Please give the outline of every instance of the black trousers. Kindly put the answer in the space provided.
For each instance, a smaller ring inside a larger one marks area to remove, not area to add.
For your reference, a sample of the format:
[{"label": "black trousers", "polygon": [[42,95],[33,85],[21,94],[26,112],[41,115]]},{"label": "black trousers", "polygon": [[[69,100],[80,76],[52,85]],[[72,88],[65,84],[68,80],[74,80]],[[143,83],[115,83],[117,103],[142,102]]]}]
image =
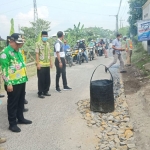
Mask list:
[{"label": "black trousers", "polygon": [[61,63],[62,61],[63,66],[61,69],[59,66],[59,62],[57,58],[55,59],[56,73],[56,89],[59,88],[59,80],[61,75],[62,75],[63,85],[65,88],[67,85],[66,71],[66,65],[65,58],[61,58]]},{"label": "black trousers", "polygon": [[50,81],[50,67],[41,67],[41,69],[39,70],[37,70],[38,82],[38,94],[41,95],[43,93],[47,93],[49,91],[51,79]]},{"label": "black trousers", "polygon": [[[27,83],[21,83],[23,84],[13,85],[13,91],[11,92],[7,92],[8,97],[7,103],[8,119],[10,126],[16,125],[17,124],[16,119],[20,120],[21,122],[24,118],[23,111],[24,107],[24,103],[25,91],[25,84]],[[7,87],[5,84],[5,90],[7,91]]]}]

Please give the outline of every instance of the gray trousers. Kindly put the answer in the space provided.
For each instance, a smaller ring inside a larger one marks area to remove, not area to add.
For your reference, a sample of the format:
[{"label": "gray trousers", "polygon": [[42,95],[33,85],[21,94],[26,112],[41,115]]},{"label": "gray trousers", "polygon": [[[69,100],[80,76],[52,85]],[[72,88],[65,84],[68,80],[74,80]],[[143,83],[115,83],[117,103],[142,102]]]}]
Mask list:
[{"label": "gray trousers", "polygon": [[115,64],[116,64],[118,59],[119,59],[120,63],[120,71],[124,71],[124,64],[123,59],[121,55],[122,54],[114,54],[114,61],[107,67],[109,68]]}]

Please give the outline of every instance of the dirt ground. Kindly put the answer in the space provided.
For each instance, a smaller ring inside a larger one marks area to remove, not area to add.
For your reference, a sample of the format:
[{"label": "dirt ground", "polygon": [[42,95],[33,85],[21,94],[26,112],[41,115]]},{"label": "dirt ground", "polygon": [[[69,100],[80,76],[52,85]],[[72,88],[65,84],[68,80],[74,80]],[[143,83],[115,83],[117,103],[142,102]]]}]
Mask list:
[{"label": "dirt ground", "polygon": [[135,139],[138,150],[150,150],[150,108],[150,80],[147,78],[142,76],[139,70],[138,70],[133,66],[126,68],[127,72],[127,73],[122,75],[122,77],[124,85],[124,90],[129,108],[130,113],[132,122],[133,122],[134,126],[135,135]]}]

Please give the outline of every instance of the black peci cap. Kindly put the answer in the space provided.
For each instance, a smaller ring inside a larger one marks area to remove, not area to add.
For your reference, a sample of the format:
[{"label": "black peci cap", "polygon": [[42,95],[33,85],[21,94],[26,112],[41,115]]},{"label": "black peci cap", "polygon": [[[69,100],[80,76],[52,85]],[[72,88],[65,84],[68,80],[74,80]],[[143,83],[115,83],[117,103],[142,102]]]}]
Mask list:
[{"label": "black peci cap", "polygon": [[48,35],[48,32],[47,31],[43,31],[42,30],[41,35]]}]

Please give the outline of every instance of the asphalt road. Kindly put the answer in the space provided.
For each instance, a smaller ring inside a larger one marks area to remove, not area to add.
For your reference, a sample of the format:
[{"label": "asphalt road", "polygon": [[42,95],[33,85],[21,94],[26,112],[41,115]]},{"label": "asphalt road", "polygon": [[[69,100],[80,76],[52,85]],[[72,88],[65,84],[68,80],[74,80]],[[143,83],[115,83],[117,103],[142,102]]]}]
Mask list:
[{"label": "asphalt road", "polygon": [[[100,64],[104,64],[108,65],[112,61],[112,57],[108,58],[104,58],[104,57],[99,57],[95,60],[81,65],[76,65],[72,67],[67,67],[68,86],[72,87],[74,89],[71,91],[64,91],[61,93],[57,93],[55,90],[55,71],[51,72],[51,80],[52,80],[50,93],[53,95],[44,99],[39,99],[37,96],[37,76],[31,77],[27,83],[26,93],[27,92],[26,98],[30,103],[25,107],[29,108],[29,112],[25,113],[25,118],[33,120],[33,125],[19,125],[22,131],[19,133],[13,133],[8,130],[7,112],[6,109],[7,102],[6,98],[2,99],[2,103],[0,106],[0,136],[7,137],[7,142],[0,146],[6,147],[6,150],[94,150],[97,143],[95,135],[97,131],[96,129],[91,129],[86,126],[86,122],[81,118],[81,114],[78,112],[76,103],[80,100],[90,98],[90,80],[92,73],[96,66]],[[104,72],[104,67],[100,67],[95,74],[93,80],[100,78],[110,78],[109,74]]]}]

